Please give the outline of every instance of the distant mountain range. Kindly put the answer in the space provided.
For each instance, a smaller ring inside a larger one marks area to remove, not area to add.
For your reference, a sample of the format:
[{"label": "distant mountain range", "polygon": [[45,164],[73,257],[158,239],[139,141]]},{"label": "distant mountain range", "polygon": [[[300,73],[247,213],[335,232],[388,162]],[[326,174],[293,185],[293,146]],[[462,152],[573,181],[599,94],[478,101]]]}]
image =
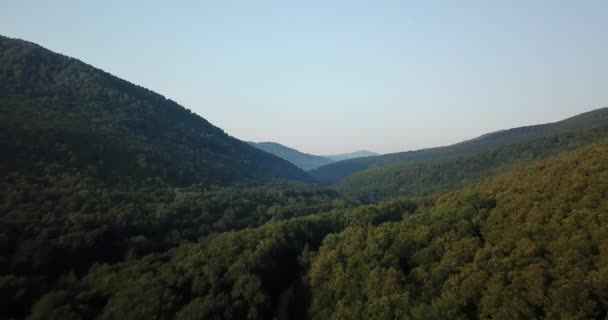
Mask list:
[{"label": "distant mountain range", "polygon": [[365,150],[361,150],[359,151],[348,153],[324,156],[336,162],[341,161],[358,158],[361,158],[374,156],[378,156],[379,154],[377,153]]},{"label": "distant mountain range", "polygon": [[349,153],[323,156],[319,155],[308,154],[275,142],[247,142],[251,145],[259,149],[272,154],[288,161],[300,168],[306,171],[312,170],[334,162],[363,157],[374,156],[379,155],[376,153],[364,150]]},{"label": "distant mountain range", "polygon": [[395,165],[403,165],[411,163],[419,163],[432,161],[453,160],[491,151],[505,146],[522,143],[549,136],[576,130],[590,128],[608,123],[608,107],[581,114],[559,122],[509,129],[486,134],[479,137],[449,146],[388,154],[372,157],[350,159],[329,164],[309,172],[318,182],[329,184],[336,183],[356,173],[371,169],[382,168]]},{"label": "distant mountain range", "polygon": [[326,157],[304,153],[292,148],[273,142],[262,142],[258,143],[252,142],[247,142],[251,145],[259,149],[279,157],[288,161],[300,168],[304,170],[310,170],[315,169],[327,164],[333,163],[335,161]]}]

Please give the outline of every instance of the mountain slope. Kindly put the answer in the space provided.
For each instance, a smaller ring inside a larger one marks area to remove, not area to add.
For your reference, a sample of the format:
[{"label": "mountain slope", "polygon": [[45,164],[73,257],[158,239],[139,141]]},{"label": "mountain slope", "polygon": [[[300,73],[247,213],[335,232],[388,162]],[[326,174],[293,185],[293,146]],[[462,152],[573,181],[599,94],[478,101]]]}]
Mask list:
[{"label": "mountain slope", "polygon": [[[82,276],[68,273],[42,290],[43,294],[32,307],[11,318],[52,319],[128,318],[136,319],[273,319],[286,303],[290,319],[603,319],[608,311],[608,201],[608,143],[599,143],[523,168],[519,168],[446,195],[422,199],[401,199],[374,205],[333,210],[214,235],[202,241],[178,242],[154,254],[138,255],[139,250],[152,249],[161,242],[157,239],[133,235],[128,246],[137,252],[115,263],[96,263]],[[0,307],[10,308],[32,288],[37,290],[41,281],[28,274],[4,277],[0,291],[7,302]],[[169,229],[150,233],[170,235],[167,241],[190,230],[189,218],[199,219],[201,208],[194,201],[191,215],[175,214],[183,222]],[[15,256],[22,262],[37,262],[46,242],[30,242],[19,248],[31,254]],[[255,209],[257,194],[244,202]],[[72,244],[73,238],[61,238],[60,245]],[[287,205],[293,201],[294,195],[282,195]],[[180,201],[175,205],[182,207],[189,202]],[[153,210],[149,217],[159,217]]]},{"label": "mountain slope", "polygon": [[402,221],[378,226],[360,225],[326,237],[318,251],[308,256],[309,266],[305,279],[312,304],[308,309],[311,319],[604,319],[608,313],[608,201],[608,143],[595,145],[492,178],[469,188],[440,197],[428,208],[421,207],[412,215],[405,213]]},{"label": "mountain slope", "polygon": [[340,181],[336,186],[338,190],[344,193],[355,196],[365,201],[373,202],[388,198],[400,196],[420,196],[455,189],[516,165],[525,164],[558,154],[562,152],[570,151],[585,145],[608,139],[608,124],[589,129],[579,130],[546,137],[527,142],[505,146],[495,150],[453,160],[435,161],[430,161],[419,163],[409,163],[378,168],[373,168],[356,173]]},{"label": "mountain slope", "polygon": [[259,149],[279,157],[288,161],[300,168],[307,171],[314,169],[333,162],[335,161],[322,156],[320,156],[304,153],[292,148],[273,142],[261,142],[257,143],[253,142],[247,142],[251,145]]},{"label": "mountain slope", "polygon": [[580,129],[589,128],[596,125],[608,123],[608,108],[604,108],[582,114],[559,122],[511,129],[488,134],[477,138],[449,146],[390,154],[380,156],[347,160],[327,165],[309,172],[318,181],[324,183],[334,183],[357,172],[370,168],[375,168],[398,164],[402,164],[414,162],[456,159],[462,157],[471,156],[481,152],[493,150],[503,146],[528,141],[545,136]]},{"label": "mountain slope", "polygon": [[212,184],[252,181],[265,181],[277,178],[285,179],[308,180],[307,175],[287,161],[258,150],[228,135],[202,118],[163,96],[120,79],[75,59],[60,55],[28,42],[0,36],[0,137],[2,162],[0,172],[4,176],[24,171],[33,174],[59,174],[63,172],[76,172],[112,182],[127,181],[159,180],[175,185],[186,185],[195,183]]}]

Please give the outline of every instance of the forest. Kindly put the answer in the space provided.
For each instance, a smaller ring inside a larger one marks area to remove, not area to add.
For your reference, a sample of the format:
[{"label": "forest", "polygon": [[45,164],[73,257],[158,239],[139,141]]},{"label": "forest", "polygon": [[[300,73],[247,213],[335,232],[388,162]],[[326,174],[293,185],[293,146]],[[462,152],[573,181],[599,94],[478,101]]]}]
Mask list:
[{"label": "forest", "polygon": [[25,41],[0,37],[0,297],[0,319],[497,319],[608,319],[608,112],[603,109],[552,124],[498,132],[446,148],[336,162],[319,170],[340,166],[331,177],[342,177],[335,183],[316,179],[287,161],[257,149],[229,135],[171,100],[81,62]]},{"label": "forest", "polygon": [[574,132],[608,124],[608,108],[599,108],[558,122],[515,128],[489,133],[473,139],[447,146],[402,152],[385,154],[380,156],[359,158],[342,161],[326,165],[314,170],[310,171],[310,175],[317,181],[324,184],[333,184],[338,183],[358,173],[367,171],[369,169],[380,169],[395,166],[432,162],[447,161],[470,157],[487,152],[491,152],[503,147],[511,146],[565,133]]},{"label": "forest", "polygon": [[396,165],[368,169],[349,176],[334,185],[343,193],[359,198],[362,202],[373,202],[401,196],[423,196],[456,189],[511,168],[527,164],[579,148],[586,145],[608,139],[608,123],[585,129],[547,136],[527,142],[509,145],[473,155],[450,160],[400,163]]}]

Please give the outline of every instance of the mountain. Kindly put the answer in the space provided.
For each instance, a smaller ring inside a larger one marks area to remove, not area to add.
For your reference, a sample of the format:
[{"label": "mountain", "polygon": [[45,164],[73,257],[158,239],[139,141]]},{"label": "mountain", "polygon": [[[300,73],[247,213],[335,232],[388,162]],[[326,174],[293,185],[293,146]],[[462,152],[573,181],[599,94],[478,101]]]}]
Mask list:
[{"label": "mountain", "polygon": [[230,136],[204,119],[173,101],[142,87],[133,84],[72,58],[57,54],[32,43],[0,36],[0,134],[2,163],[0,167],[0,175],[5,177],[22,173],[34,176],[70,173],[93,177],[111,183],[122,183],[132,181],[161,181],[175,186],[223,184],[246,182],[268,181],[273,179],[308,180],[308,175],[287,161],[257,149]]},{"label": "mountain", "polygon": [[608,107],[589,112],[558,122],[517,128],[495,132],[470,140],[449,146],[389,154],[379,156],[353,159],[333,163],[308,172],[318,181],[329,184],[337,182],[355,173],[371,168],[379,168],[392,165],[428,161],[447,160],[470,156],[486,151],[491,151],[503,146],[529,141],[546,136],[579,129],[590,128],[594,126],[608,123]]},{"label": "mountain", "polygon": [[251,145],[259,149],[279,157],[288,161],[305,171],[312,170],[335,161],[326,157],[304,153],[292,148],[273,142],[261,142],[257,143],[253,142],[247,142]]},{"label": "mountain", "polygon": [[[207,192],[168,190],[134,194],[132,198],[113,193],[95,198],[96,202],[75,213],[73,203],[82,194],[61,188],[23,194],[11,190],[5,206],[15,212],[0,224],[0,228],[11,230],[20,224],[31,223],[31,228],[24,228],[26,240],[17,243],[17,252],[4,253],[0,266],[13,266],[9,272],[3,269],[0,290],[5,303],[0,305],[0,315],[10,319],[272,319],[280,313],[291,319],[603,319],[607,313],[608,253],[608,143],[598,143],[549,159],[510,170],[460,190],[429,198],[393,200],[374,205],[334,208],[325,212],[257,223],[248,219],[247,211],[256,212],[256,218],[306,209],[306,203],[335,203],[340,201],[318,194],[314,197],[291,190],[278,190]],[[237,215],[249,222],[241,228],[197,239],[199,227],[223,226],[225,218],[212,225],[205,223],[209,211],[217,210],[233,221]],[[106,241],[115,241],[118,236],[127,240],[120,249],[127,255],[112,261],[103,260]],[[102,229],[88,211],[100,205],[116,205],[102,218],[116,221]],[[98,231],[121,226],[110,238],[97,239]],[[91,255],[73,255],[82,246],[92,247]],[[59,274],[54,281],[44,281],[33,269],[46,275]],[[55,247],[41,237],[57,236]],[[74,262],[88,262],[88,268],[74,268]],[[32,210],[43,219],[34,219],[23,211]],[[66,207],[53,208],[54,202]],[[48,259],[55,264],[40,264]],[[22,234],[8,233],[11,238]]]},{"label": "mountain", "polygon": [[272,142],[247,142],[251,145],[259,149],[277,156],[292,163],[301,169],[307,171],[313,170],[328,164],[338,161],[371,156],[376,156],[379,154],[364,150],[349,153],[332,155],[322,156],[305,153],[278,143]]},{"label": "mountain", "polygon": [[359,172],[347,177],[336,184],[337,191],[357,197],[365,202],[374,202],[389,198],[404,196],[422,196],[456,189],[479,180],[496,174],[514,166],[523,165],[576,149],[589,144],[608,140],[608,124],[585,129],[573,131],[545,137],[526,142],[504,146],[494,150],[452,160],[432,161],[400,164],[377,168],[372,168]]},{"label": "mountain", "polygon": [[[455,146],[408,154],[410,160],[372,169],[342,181],[345,193],[373,195],[371,201],[403,195],[433,195],[393,199],[367,205],[333,189],[286,179],[306,180],[306,174],[290,163],[233,138],[170,100],[79,62],[23,41],[0,38],[0,299],[0,319],[528,319],[605,319],[608,311],[608,125],[602,109],[553,126],[493,133]],[[385,160],[384,155],[358,161]]]},{"label": "mountain", "polygon": [[[355,225],[326,237],[319,249],[308,256],[305,286],[311,302],[307,309],[310,319],[603,319],[608,311],[608,258],[608,175],[608,143],[599,143],[534,164],[512,170],[464,189],[443,195],[429,201],[420,201],[412,215],[412,203],[404,200],[384,204],[402,216],[395,222],[376,225]],[[383,210],[381,206],[369,210]]]},{"label": "mountain", "polygon": [[334,155],[330,155],[324,156],[336,162],[339,161],[365,157],[378,156],[379,154],[377,153],[365,150],[359,150],[361,151],[357,151],[350,153],[338,154]]}]

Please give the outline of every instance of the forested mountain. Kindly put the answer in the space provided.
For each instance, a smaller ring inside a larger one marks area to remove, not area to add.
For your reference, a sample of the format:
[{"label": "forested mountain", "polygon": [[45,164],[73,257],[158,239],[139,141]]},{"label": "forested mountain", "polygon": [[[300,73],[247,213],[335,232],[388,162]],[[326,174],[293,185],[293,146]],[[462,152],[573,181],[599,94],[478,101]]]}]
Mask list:
[{"label": "forested mountain", "polygon": [[342,161],[327,165],[311,171],[310,174],[318,181],[324,183],[335,183],[357,172],[363,171],[369,168],[379,168],[392,165],[426,161],[448,160],[471,156],[486,151],[491,151],[504,146],[528,141],[550,135],[581,129],[590,128],[597,125],[608,124],[608,108],[604,108],[582,114],[559,122],[511,129],[488,134],[477,138],[446,147],[433,148],[399,153],[387,154],[375,157],[360,158]]},{"label": "forested mountain", "polygon": [[[92,233],[72,233],[63,237],[54,250],[34,239],[21,242],[18,252],[8,258],[17,268],[0,278],[4,314],[20,315],[29,300],[37,301],[31,310],[31,319],[271,319],[281,309],[291,319],[529,319],[537,318],[603,319],[608,313],[608,214],[608,144],[601,143],[507,173],[459,191],[433,198],[390,201],[376,205],[352,207],[321,194],[298,195],[297,191],[288,196],[301,199],[300,206],[311,200],[327,199],[324,213],[312,214],[308,211],[290,219],[279,219],[250,228],[204,236],[195,241],[206,218],[197,212],[213,212],[213,199],[232,193],[223,191],[199,200],[195,189],[186,194],[156,192],[151,202],[139,195],[110,194],[79,210],[65,225],[84,229],[97,225],[90,219],[115,219],[125,243],[126,256],[102,260],[104,249],[84,256],[74,249],[104,243]],[[262,189],[241,200],[250,207],[230,204],[244,196],[237,191],[216,208],[246,212],[260,203],[283,202],[280,193]],[[42,193],[18,192],[11,197],[36,196],[28,201],[12,202],[13,219],[32,206],[48,207],[59,195],[60,189]],[[133,211],[120,208],[100,216],[86,214],[90,208],[100,210],[120,198],[125,207],[136,202],[139,210],[124,217],[116,213]],[[54,234],[54,214],[38,210],[44,217],[29,222]],[[62,250],[80,257],[80,263],[98,261],[87,268],[72,268],[70,259],[56,259]],[[41,272],[57,274],[56,281],[41,282]],[[56,208],[58,213],[74,211],[67,201],[65,209]],[[74,194],[66,188],[64,197]],[[268,214],[261,210],[259,218]]]},{"label": "forested mountain", "polygon": [[[233,184],[309,179],[305,173],[285,160],[261,151],[227,135],[221,130],[170,100],[71,58],[56,54],[29,42],[0,37],[0,174],[0,296],[4,301],[0,309],[0,318],[23,318],[31,312],[33,303],[65,277],[81,277],[95,264],[114,263],[125,259],[165,251],[181,243],[192,242],[212,234],[258,226],[270,220],[279,220],[350,205],[333,191],[293,185],[237,185]],[[62,313],[55,318],[69,319],[71,315]],[[77,318],[91,318],[81,313]]]},{"label": "forested mountain", "polygon": [[525,168],[504,174],[463,190],[438,197],[430,206],[420,207],[412,214],[406,214],[402,221],[374,226],[368,225],[350,226],[340,233],[327,236],[317,252],[305,254],[304,262],[308,271],[304,281],[310,289],[311,303],[308,315],[313,319],[605,319],[608,313],[608,144],[603,143]]},{"label": "forested mountain", "polygon": [[324,156],[334,161],[341,161],[351,159],[366,157],[377,156],[380,154],[373,152],[365,150],[361,150],[353,152],[340,154],[330,155]]},{"label": "forested mountain", "polygon": [[277,156],[290,162],[303,170],[311,170],[333,162],[334,160],[321,156],[304,153],[292,148],[273,142],[247,142],[251,145],[259,149]]},{"label": "forested mountain", "polygon": [[75,59],[57,54],[31,43],[0,36],[0,149],[2,160],[0,173],[3,177],[24,173],[35,175],[51,175],[74,172],[114,183],[127,181],[157,180],[179,186],[189,185],[195,183],[212,184],[279,179],[308,180],[306,174],[285,160],[261,151],[228,135],[202,118],[163,96],[120,79]]},{"label": "forested mountain", "polygon": [[578,130],[549,136],[531,141],[501,147],[492,151],[480,153],[476,155],[452,160],[417,162],[370,169],[359,172],[345,178],[336,185],[337,190],[358,198],[365,202],[374,202],[389,198],[401,196],[420,196],[453,190],[497,173],[515,165],[523,165],[581,147],[588,144],[608,139],[608,124],[593,127],[589,129]]},{"label": "forested mountain", "polygon": [[[498,132],[449,147],[341,162],[377,167],[342,182],[336,190],[290,180],[307,180],[307,174],[286,161],[231,137],[174,102],[76,60],[53,53],[29,42],[0,37],[0,301],[0,319],[424,319],[606,319],[608,308],[608,110],[599,110],[558,123]],[[378,200],[404,195],[423,196]]]}]

